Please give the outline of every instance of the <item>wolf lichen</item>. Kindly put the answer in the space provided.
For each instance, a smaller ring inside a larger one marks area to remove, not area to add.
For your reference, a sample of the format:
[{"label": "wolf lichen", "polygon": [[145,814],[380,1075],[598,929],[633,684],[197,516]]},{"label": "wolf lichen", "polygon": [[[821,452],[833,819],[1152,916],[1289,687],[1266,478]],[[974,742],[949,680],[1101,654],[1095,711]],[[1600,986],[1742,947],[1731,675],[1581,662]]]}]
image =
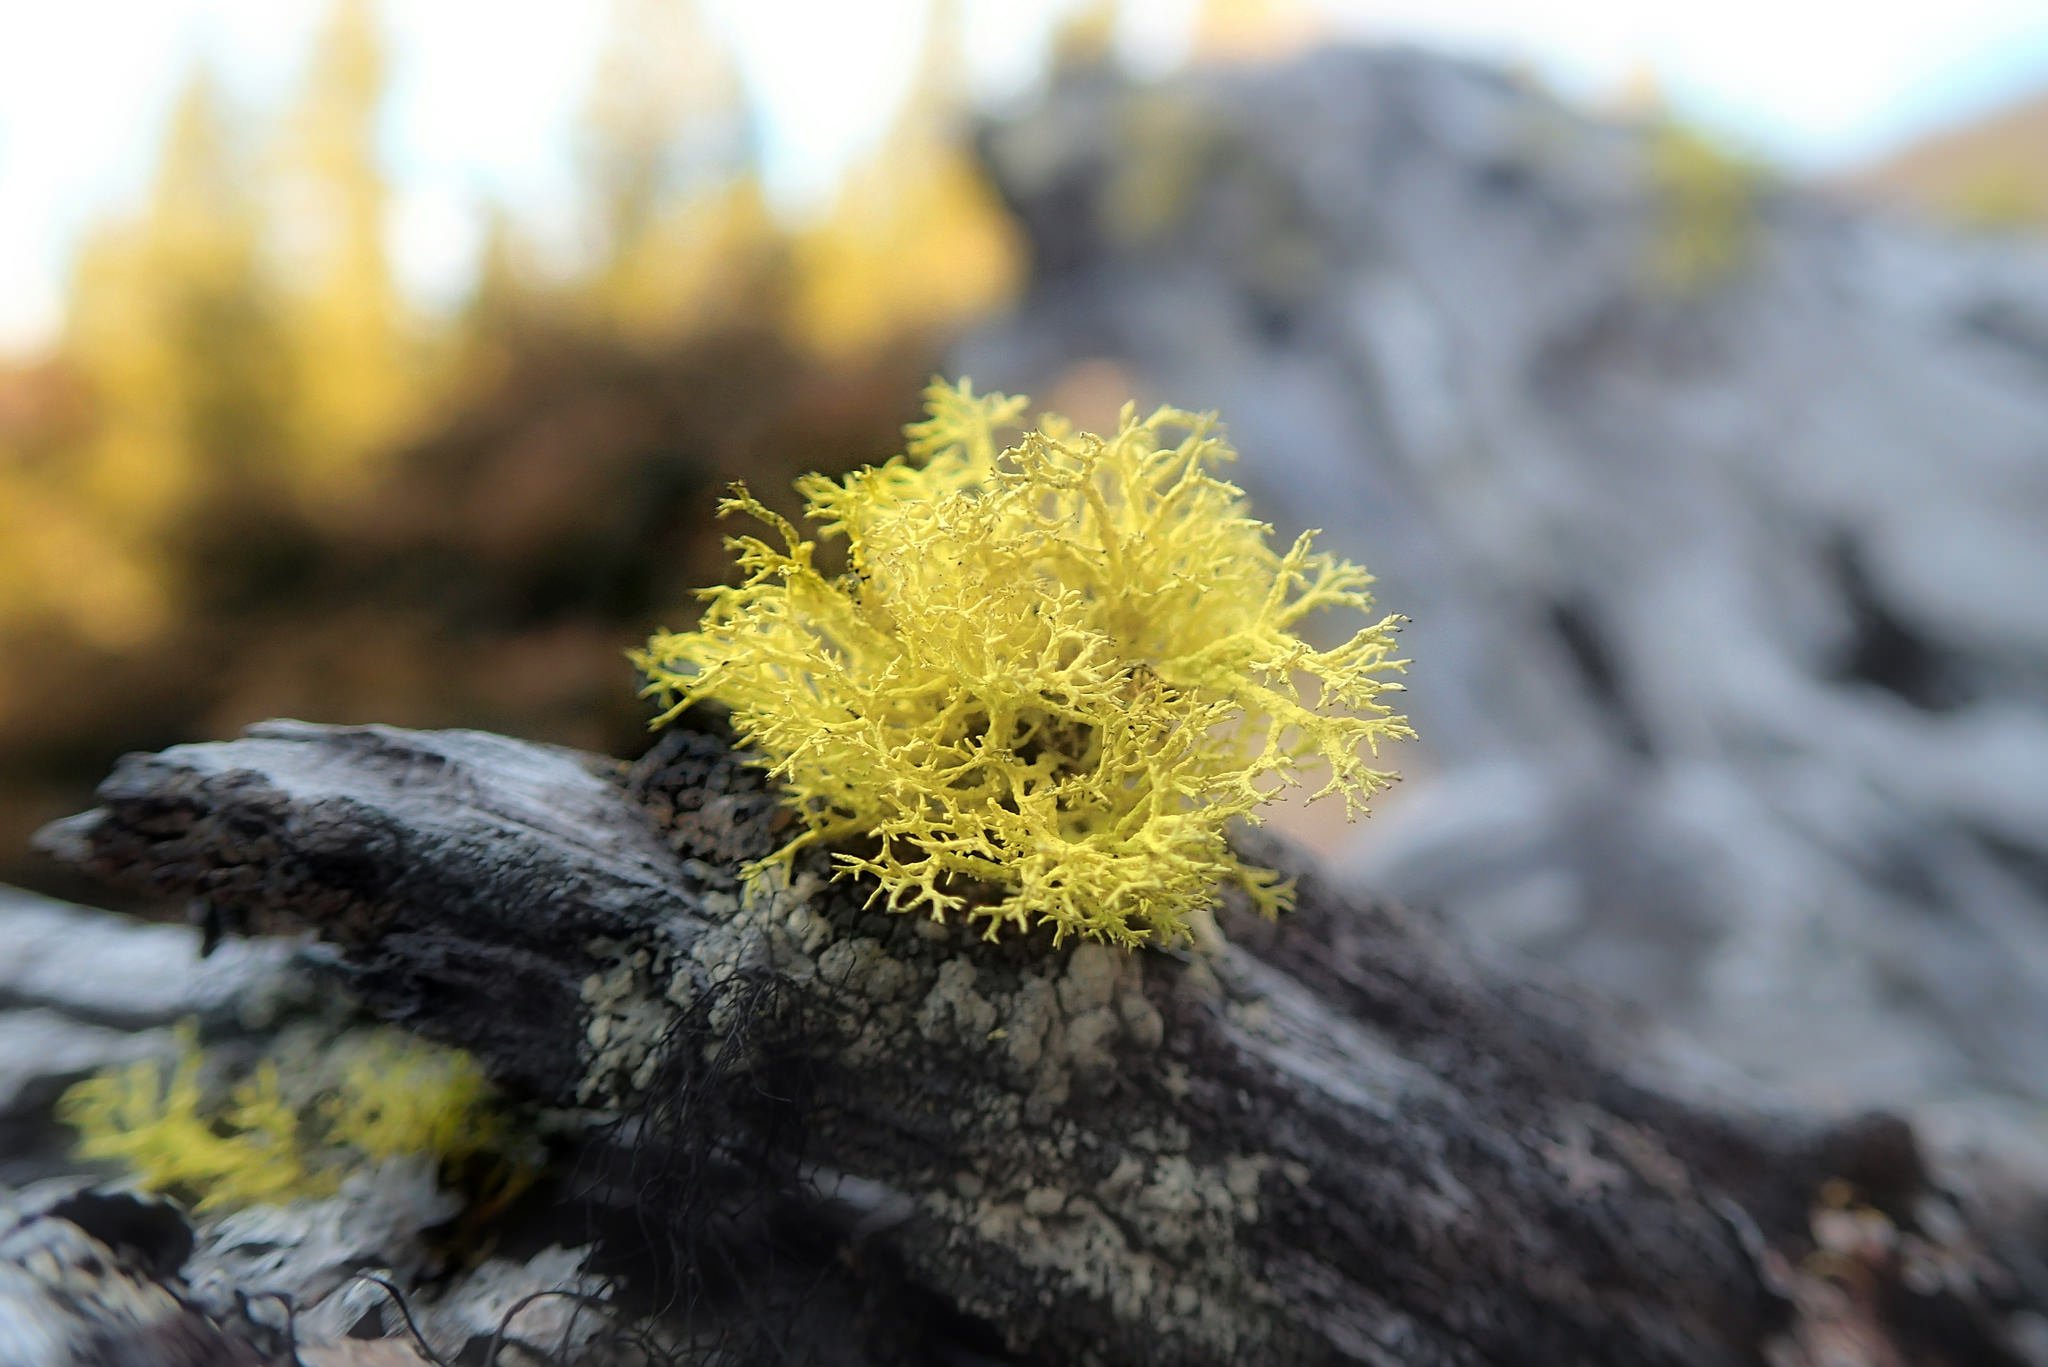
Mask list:
[{"label": "wolf lichen", "polygon": [[196,1030],[186,1025],[177,1032],[178,1055],[167,1069],[148,1059],[90,1077],[72,1086],[58,1102],[57,1117],[79,1132],[78,1152],[85,1158],[119,1162],[148,1190],[178,1193],[193,1200],[198,1209],[231,1208],[330,1195],[338,1185],[337,1175],[312,1165],[298,1112],[283,1100],[277,1068],[266,1063],[235,1087],[225,1106],[208,1103]]},{"label": "wolf lichen", "polygon": [[1339,645],[1319,649],[1296,633],[1304,618],[1323,609],[1370,610],[1367,572],[1313,547],[1313,532],[1278,550],[1237,487],[1214,472],[1234,457],[1212,416],[1163,407],[1143,418],[1127,405],[1114,433],[1097,437],[1051,415],[1006,445],[1027,401],[934,382],[905,454],[838,479],[810,475],[797,483],[819,538],[845,538],[850,570],[831,576],[816,563],[817,544],[738,485],[720,511],[750,514],[774,536],[733,538],[743,582],[710,590],[696,631],[659,633],[633,657],[664,709],[657,726],[702,700],[726,705],[737,732],[779,779],[804,829],[765,863],[785,862],[810,844],[832,844],[842,873],[872,875],[876,898],[893,910],[985,918],[988,937],[1037,925],[1127,946],[1182,937],[1222,880],[1236,880],[1269,915],[1291,904],[1292,886],[1236,860],[1225,825],[1318,768],[1352,815],[1395,776],[1372,766],[1382,741],[1413,734],[1384,698],[1396,690],[1395,615],[1372,620]]},{"label": "wolf lichen", "polygon": [[206,1061],[193,1026],[177,1032],[177,1055],[166,1067],[148,1059],[88,1078],[72,1086],[58,1102],[58,1117],[79,1132],[80,1156],[122,1163],[142,1188],[181,1195],[205,1211],[331,1196],[352,1168],[404,1155],[430,1155],[448,1175],[476,1179],[496,1195],[524,1183],[531,1171],[513,1156],[518,1146],[482,1073],[468,1054],[381,1032],[355,1042],[328,1061],[339,1074],[318,1080],[305,1097],[288,1094],[276,1060],[263,1060],[223,1100],[205,1083]]}]

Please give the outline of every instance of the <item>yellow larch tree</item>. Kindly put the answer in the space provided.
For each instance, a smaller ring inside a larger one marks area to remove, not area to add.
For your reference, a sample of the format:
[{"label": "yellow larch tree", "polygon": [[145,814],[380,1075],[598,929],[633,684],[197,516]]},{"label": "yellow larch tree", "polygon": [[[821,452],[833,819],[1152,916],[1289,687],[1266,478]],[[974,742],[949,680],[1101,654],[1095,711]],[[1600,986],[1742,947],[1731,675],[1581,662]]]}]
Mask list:
[{"label": "yellow larch tree", "polygon": [[857,354],[908,332],[942,329],[990,311],[1012,298],[1022,278],[1021,238],[964,144],[968,104],[955,0],[931,0],[924,48],[907,99],[876,153],[849,176],[828,218],[798,238],[796,320],[800,335],[826,354]]},{"label": "yellow larch tree", "polygon": [[596,253],[584,293],[599,323],[642,341],[691,329],[725,313],[779,257],[779,237],[761,193],[750,117],[730,54],[691,0],[615,0],[610,37],[583,114],[584,156],[595,219]]},{"label": "yellow larch tree", "polygon": [[404,427],[421,400],[409,323],[394,277],[386,237],[390,193],[377,150],[377,123],[386,80],[384,48],[372,0],[334,0],[278,156],[274,212],[281,269],[292,293],[291,338],[299,398],[297,418],[298,476],[303,494],[314,504],[358,487],[380,453]]},{"label": "yellow larch tree", "polygon": [[62,347],[63,362],[83,380],[94,418],[82,442],[9,506],[8,559],[0,583],[14,589],[0,616],[52,614],[83,637],[109,645],[134,644],[160,624],[175,591],[162,550],[164,539],[210,483],[231,479],[278,446],[290,384],[279,358],[278,317],[261,268],[261,223],[218,91],[202,71],[190,79],[174,111],[152,192],[141,216],[97,231],[79,253]]}]

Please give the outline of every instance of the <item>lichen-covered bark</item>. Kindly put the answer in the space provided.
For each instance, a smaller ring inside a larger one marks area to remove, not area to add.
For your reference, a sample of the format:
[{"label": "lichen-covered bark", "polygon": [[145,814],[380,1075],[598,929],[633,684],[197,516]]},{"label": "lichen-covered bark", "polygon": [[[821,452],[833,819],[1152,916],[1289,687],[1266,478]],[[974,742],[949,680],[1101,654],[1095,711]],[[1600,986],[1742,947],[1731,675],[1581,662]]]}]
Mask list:
[{"label": "lichen-covered bark", "polygon": [[99,810],[46,828],[38,840],[52,854],[123,886],[166,898],[189,898],[207,922],[255,932],[315,927],[342,952],[335,966],[372,1011],[482,1053],[503,1079],[542,1096],[570,1093],[583,1070],[576,1030],[582,981],[607,963],[599,943],[655,938],[692,920],[675,864],[649,823],[621,802],[610,761],[476,732],[409,733],[381,727],[327,728],[273,721],[230,746],[195,746],[125,758],[99,790]]},{"label": "lichen-covered bark", "polygon": [[[1927,1194],[1909,1131],[1880,1117],[1834,1131],[1690,1106],[1642,1082],[1584,1009],[1539,988],[1496,981],[1425,921],[1393,909],[1340,903],[1305,868],[1301,911],[1271,926],[1226,906],[1220,932],[1187,949],[1130,953],[1026,939],[989,944],[960,929],[864,909],[859,885],[829,881],[823,856],[743,886],[739,866],[779,844],[786,816],[719,735],[677,730],[633,769],[486,735],[272,725],[243,741],[130,759],[107,781],[97,810],[52,829],[46,843],[68,861],[136,888],[199,898],[230,927],[316,926],[370,1008],[467,1047],[540,1100],[621,1119],[619,1141],[643,1162],[626,1184],[674,1244],[663,1275],[701,1284],[693,1259],[765,1197],[818,1212],[882,1302],[943,1310],[948,1335],[1044,1363],[1725,1363],[1801,1359],[1809,1212],[1826,1191],[1904,1222]],[[2008,1348],[1992,1276],[1930,1293],[1994,1360]],[[1896,1347],[1923,1329],[1870,1312]]]}]

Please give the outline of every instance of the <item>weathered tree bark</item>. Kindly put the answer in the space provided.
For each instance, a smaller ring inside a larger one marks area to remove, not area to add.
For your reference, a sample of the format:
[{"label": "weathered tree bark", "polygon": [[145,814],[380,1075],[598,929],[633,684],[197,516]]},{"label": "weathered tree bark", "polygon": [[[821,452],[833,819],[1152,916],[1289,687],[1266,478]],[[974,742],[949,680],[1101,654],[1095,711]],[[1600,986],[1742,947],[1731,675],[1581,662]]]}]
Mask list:
[{"label": "weathered tree bark", "polygon": [[[662,1253],[642,1275],[701,1288],[707,1258],[761,1209],[829,1211],[837,1265],[870,1289],[867,1356],[917,1358],[938,1340],[1043,1363],[1798,1363],[1850,1342],[1878,1361],[2024,1362],[2027,1313],[2042,1311],[2038,1264],[1987,1251],[2000,1233],[1931,1187],[1908,1127],[1879,1115],[1832,1127],[1685,1100],[1644,1078],[1645,1060],[1590,1010],[1547,988],[1501,981],[1422,917],[1341,901],[1290,851],[1250,836],[1252,857],[1301,876],[1301,909],[1271,925],[1229,906],[1213,943],[1133,954],[1033,939],[988,944],[969,931],[863,909],[860,885],[832,881],[822,856],[745,890],[738,868],[780,844],[789,817],[720,735],[677,729],[635,767],[490,735],[269,723],[238,741],[128,757],[99,790],[99,808],[46,829],[41,843],[62,860],[129,889],[195,900],[210,926],[250,934],[315,928],[334,973],[376,1014],[472,1050],[506,1084],[550,1105],[585,1109],[631,1165],[619,1183]],[[875,1325],[914,1314],[924,1331]]]}]

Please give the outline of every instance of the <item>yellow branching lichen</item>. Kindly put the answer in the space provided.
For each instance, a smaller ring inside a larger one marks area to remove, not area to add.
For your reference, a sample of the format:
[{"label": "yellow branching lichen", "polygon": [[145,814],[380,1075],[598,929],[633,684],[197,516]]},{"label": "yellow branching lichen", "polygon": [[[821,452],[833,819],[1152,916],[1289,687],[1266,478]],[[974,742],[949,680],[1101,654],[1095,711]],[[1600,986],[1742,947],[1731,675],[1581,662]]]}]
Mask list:
[{"label": "yellow branching lichen", "polygon": [[179,1055],[167,1072],[153,1061],[142,1061],[80,1081],[65,1093],[56,1111],[60,1119],[80,1131],[79,1152],[84,1158],[120,1162],[149,1191],[176,1191],[194,1198],[199,1209],[230,1208],[332,1194],[336,1175],[310,1167],[296,1111],[282,1101],[276,1068],[266,1065],[238,1086],[224,1110],[208,1107],[201,1079],[202,1061],[195,1030],[186,1025],[179,1030]]},{"label": "yellow branching lichen", "polygon": [[1318,650],[1295,631],[1319,609],[1370,609],[1365,570],[1313,549],[1311,532],[1281,551],[1217,467],[1235,457],[1210,416],[1163,407],[1143,419],[1127,406],[1115,434],[1096,437],[1051,416],[1006,446],[1027,401],[934,383],[904,455],[837,480],[815,475],[798,482],[819,536],[846,538],[851,572],[830,578],[813,563],[817,544],[738,487],[722,509],[752,515],[774,535],[733,539],[744,581],[709,591],[697,631],[659,634],[634,658],[666,709],[657,725],[702,699],[728,705],[739,734],[780,780],[806,829],[766,863],[830,842],[843,872],[873,875],[876,897],[892,909],[985,917],[989,934],[1050,924],[1056,942],[1076,933],[1127,946],[1182,937],[1221,879],[1237,880],[1269,914],[1290,904],[1292,888],[1236,861],[1224,827],[1315,767],[1354,812],[1395,776],[1370,764],[1381,741],[1413,734],[1388,704],[1397,616],[1379,618],[1336,647]]},{"label": "yellow branching lichen", "polygon": [[123,1164],[143,1188],[186,1196],[203,1211],[331,1196],[351,1167],[409,1154],[430,1155],[448,1172],[482,1158],[495,1166],[480,1177],[498,1189],[522,1186],[530,1171],[512,1158],[516,1143],[496,1106],[490,1086],[469,1055],[398,1037],[374,1036],[349,1048],[337,1082],[316,1100],[287,1097],[276,1062],[267,1059],[231,1090],[223,1105],[204,1080],[205,1060],[192,1025],[178,1030],[178,1055],[167,1068],[147,1060],[83,1080],[64,1093],[56,1111],[61,1120],[78,1131],[80,1156]]}]

